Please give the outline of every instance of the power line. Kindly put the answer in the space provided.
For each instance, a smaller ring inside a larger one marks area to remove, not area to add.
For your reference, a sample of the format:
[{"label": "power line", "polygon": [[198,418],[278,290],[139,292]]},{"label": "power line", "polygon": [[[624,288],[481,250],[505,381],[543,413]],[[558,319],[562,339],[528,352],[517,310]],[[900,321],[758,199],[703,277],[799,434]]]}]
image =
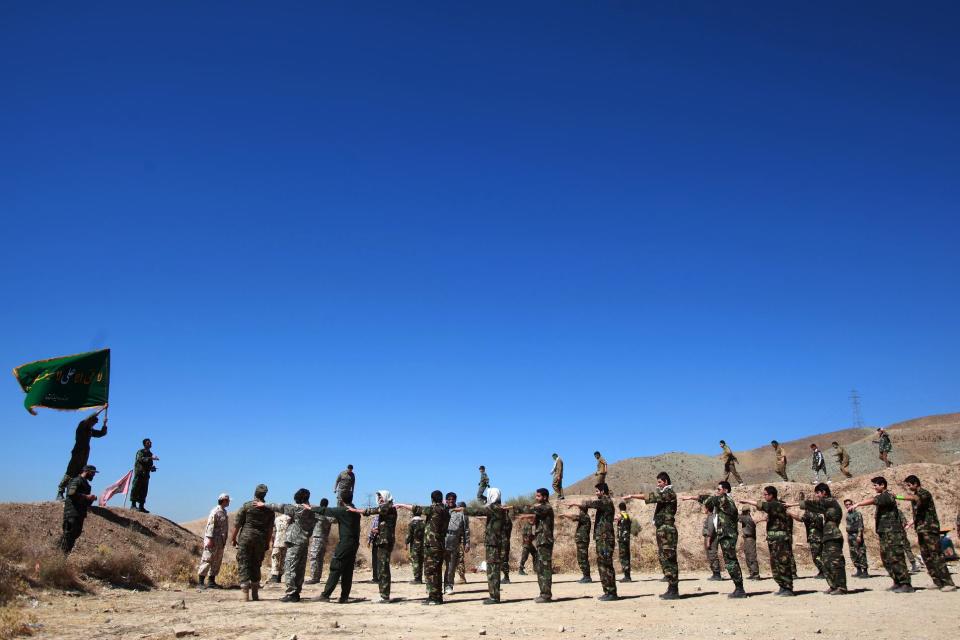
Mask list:
[{"label": "power line", "polygon": [[849,397],[850,397],[853,415],[853,426],[857,428],[861,428],[864,426],[861,409],[861,399],[857,389],[852,389]]}]

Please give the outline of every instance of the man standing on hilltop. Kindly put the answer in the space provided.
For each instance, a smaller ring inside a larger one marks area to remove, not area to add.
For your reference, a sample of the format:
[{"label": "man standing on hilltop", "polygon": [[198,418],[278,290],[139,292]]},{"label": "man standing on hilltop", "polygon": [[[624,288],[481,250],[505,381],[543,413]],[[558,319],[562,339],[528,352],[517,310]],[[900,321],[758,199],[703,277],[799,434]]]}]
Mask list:
[{"label": "man standing on hilltop", "polygon": [[605,459],[599,451],[595,451],[594,456],[597,461],[597,464],[595,474],[595,484],[606,483],[607,471],[607,463]]},{"label": "man standing on hilltop", "polygon": [[90,482],[95,476],[98,470],[92,465],[85,465],[78,476],[70,480],[66,488],[62,526],[62,534],[59,546],[65,555],[70,553],[81,534],[89,506],[96,500],[96,495],[92,494]]},{"label": "man standing on hilltop", "polygon": [[724,480],[717,484],[715,495],[704,494],[697,496],[681,496],[681,500],[695,500],[706,506],[711,507],[718,516],[718,529],[719,545],[722,552],[728,573],[735,584],[735,590],[729,594],[729,598],[743,598],[747,597],[743,587],[743,579],[740,565],[736,552],[736,545],[739,534],[738,521],[738,509],[735,502],[730,495],[731,488],[729,482]]},{"label": "man standing on hilltop", "polygon": [[737,482],[739,486],[744,486],[742,478],[736,468],[737,459],[731,450],[727,445],[724,440],[720,440],[719,443],[722,450],[722,460],[724,464],[724,481],[729,483],[730,476],[732,475]]},{"label": "man standing on hilltop", "polygon": [[339,473],[335,481],[334,488],[334,492],[337,497],[337,506],[342,507],[345,505],[352,505],[356,478],[354,473],[352,464],[348,464],[345,469]]},{"label": "man standing on hilltop", "polygon": [[776,459],[776,473],[785,481],[790,482],[786,471],[787,463],[787,457],[785,452],[780,444],[777,440],[772,440],[771,445],[775,451]]},{"label": "man standing on hilltop", "polygon": [[668,590],[659,598],[671,600],[680,598],[678,591],[678,569],[677,554],[678,534],[675,524],[675,517],[677,509],[677,497],[672,487],[670,476],[662,471],[656,475],[657,490],[646,494],[635,494],[623,496],[622,500],[638,499],[648,503],[655,503],[654,523],[656,528],[656,537],[658,549],[658,557],[665,579],[669,583]]},{"label": "man standing on hilltop", "polygon": [[891,461],[889,459],[889,454],[892,450],[892,444],[889,436],[883,428],[876,428],[877,440],[872,441],[873,443],[878,444],[879,452],[879,459],[884,462],[886,468],[893,466]]},{"label": "man standing on hilltop", "polygon": [[58,486],[56,499],[62,499],[67,485],[72,479],[80,474],[84,466],[88,465],[91,438],[100,438],[107,435],[107,422],[105,418],[103,427],[99,430],[93,428],[98,421],[98,414],[93,414],[83,419],[77,426],[75,434],[75,443],[65,473]]},{"label": "man standing on hilltop", "polygon": [[832,445],[837,462],[840,467],[840,471],[846,479],[853,477],[849,470],[850,456],[843,446],[840,445],[837,441],[833,441]]},{"label": "man standing on hilltop", "polygon": [[820,475],[822,473],[826,482],[829,483],[830,479],[826,466],[825,457],[816,444],[811,443],[810,446],[812,457],[811,466],[813,477],[812,484],[816,485],[821,482]]},{"label": "man standing on hilltop", "polygon": [[551,471],[552,481],[552,487],[557,500],[564,500],[563,489],[563,461],[557,453],[553,453],[552,456],[554,463]]},{"label": "man standing on hilltop", "polygon": [[152,442],[150,438],[142,440],[143,448],[135,454],[134,473],[130,492],[131,508],[143,513],[150,513],[145,508],[145,502],[148,492],[151,472],[158,471],[152,462],[160,460],[152,452]]},{"label": "man standing on hilltop", "polygon": [[481,504],[486,504],[487,499],[484,495],[485,490],[490,487],[490,481],[485,469],[485,465],[480,465],[479,468],[480,474],[480,478],[478,482],[478,488],[476,498]]}]

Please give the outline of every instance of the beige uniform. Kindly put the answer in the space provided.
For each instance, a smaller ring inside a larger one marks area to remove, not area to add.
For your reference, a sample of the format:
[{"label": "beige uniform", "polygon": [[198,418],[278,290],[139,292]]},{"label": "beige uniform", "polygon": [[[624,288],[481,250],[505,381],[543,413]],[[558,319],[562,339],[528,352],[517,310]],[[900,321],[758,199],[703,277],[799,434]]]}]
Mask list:
[{"label": "beige uniform", "polygon": [[[204,533],[204,546],[198,571],[199,576],[209,576],[213,579],[219,572],[228,535],[228,516],[225,508],[218,504],[209,514]],[[208,546],[208,540],[212,542],[212,546]]]},{"label": "beige uniform", "polygon": [[284,514],[277,514],[274,523],[274,532],[273,547],[271,553],[271,565],[270,576],[281,576],[283,573],[284,564],[286,553],[286,535],[287,529],[291,521],[290,517]]}]

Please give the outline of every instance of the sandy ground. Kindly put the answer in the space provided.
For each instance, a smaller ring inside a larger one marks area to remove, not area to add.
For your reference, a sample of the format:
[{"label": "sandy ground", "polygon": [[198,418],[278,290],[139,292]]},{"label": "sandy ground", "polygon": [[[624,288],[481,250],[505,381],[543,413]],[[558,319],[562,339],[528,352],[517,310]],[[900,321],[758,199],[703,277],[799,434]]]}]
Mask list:
[{"label": "sandy ground", "polygon": [[[120,640],[174,638],[179,630],[186,638],[283,640],[346,637],[368,637],[393,640],[429,638],[633,638],[652,635],[659,638],[708,638],[733,636],[776,639],[825,638],[852,639],[868,636],[872,639],[957,637],[960,592],[944,593],[934,590],[927,574],[914,575],[915,595],[886,593],[888,577],[849,581],[854,593],[841,597],[823,595],[824,581],[803,577],[794,586],[800,595],[791,599],[774,597],[775,585],[771,579],[746,583],[749,600],[728,600],[732,582],[708,582],[704,573],[681,575],[682,601],[666,602],[655,597],[666,588],[657,575],[638,575],[633,583],[618,585],[623,600],[599,603],[600,584],[576,585],[577,575],[557,575],[554,580],[554,604],[533,604],[537,592],[535,576],[516,576],[513,584],[503,586],[502,605],[482,606],[486,591],[483,574],[471,575],[441,607],[423,607],[424,587],[407,584],[409,569],[394,572],[393,604],[375,604],[376,585],[364,582],[355,583],[350,604],[310,602],[319,592],[319,586],[307,586],[300,604],[279,603],[282,588],[274,583],[261,590],[261,602],[243,603],[238,590],[200,591],[195,589],[142,592],[106,589],[95,595],[77,596],[58,594],[42,595],[32,610],[41,626],[38,638],[114,638]],[[361,581],[369,578],[369,571],[357,575]]]}]

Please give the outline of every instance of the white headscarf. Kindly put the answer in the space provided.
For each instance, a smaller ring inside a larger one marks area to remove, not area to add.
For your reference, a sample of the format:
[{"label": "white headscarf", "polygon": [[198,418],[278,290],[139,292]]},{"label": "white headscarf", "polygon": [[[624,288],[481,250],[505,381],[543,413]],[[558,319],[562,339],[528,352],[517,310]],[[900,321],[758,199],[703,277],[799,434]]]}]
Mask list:
[{"label": "white headscarf", "polygon": [[392,494],[387,490],[383,489],[376,492],[377,496],[382,499],[384,504],[392,503]]},{"label": "white headscarf", "polygon": [[488,488],[486,492],[488,504],[499,504],[501,499],[501,491],[496,488]]}]

